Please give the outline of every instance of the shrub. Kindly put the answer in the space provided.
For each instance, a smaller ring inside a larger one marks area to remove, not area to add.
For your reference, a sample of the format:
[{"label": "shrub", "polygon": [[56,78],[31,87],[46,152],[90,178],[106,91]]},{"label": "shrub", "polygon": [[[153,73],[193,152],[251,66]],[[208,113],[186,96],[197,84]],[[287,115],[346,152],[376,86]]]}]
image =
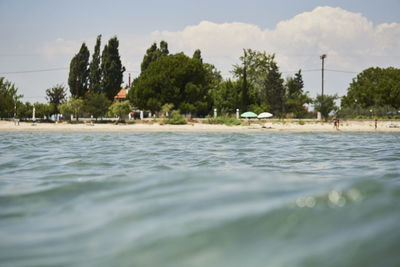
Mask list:
[{"label": "shrub", "polygon": [[122,102],[117,102],[113,104],[109,107],[109,112],[111,116],[116,116],[120,118],[118,119],[122,119],[127,116],[128,116],[128,113],[132,110],[132,106],[130,105],[129,101],[124,101]]},{"label": "shrub", "polygon": [[187,123],[184,115],[183,115],[176,111],[173,111],[168,119],[164,119],[163,122],[166,124],[178,125],[182,125]]},{"label": "shrub", "polygon": [[214,118],[209,117],[208,119],[208,123],[211,124],[224,124],[228,126],[239,125],[241,125],[241,121],[235,118],[236,117],[231,117],[227,115],[222,115],[224,116],[221,116]]}]

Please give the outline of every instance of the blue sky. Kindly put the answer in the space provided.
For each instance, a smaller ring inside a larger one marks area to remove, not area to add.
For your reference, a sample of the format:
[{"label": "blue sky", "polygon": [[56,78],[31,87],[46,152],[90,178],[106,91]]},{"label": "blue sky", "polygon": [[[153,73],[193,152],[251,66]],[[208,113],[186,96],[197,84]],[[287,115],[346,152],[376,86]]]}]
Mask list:
[{"label": "blue sky", "polygon": [[[232,64],[235,64],[243,48],[251,48],[277,54],[277,60],[285,78],[297,69],[312,70],[320,67],[319,53],[328,53],[327,68],[350,72],[327,72],[326,77],[326,87],[329,93],[344,94],[351,80],[357,73],[370,66],[391,66],[400,67],[400,25],[400,0],[372,1],[293,1],[250,1],[192,1],[188,0],[160,1],[124,1],[120,0],[108,1],[76,0],[64,1],[46,1],[0,0],[0,71],[0,75],[15,83],[21,93],[25,95],[24,101],[45,101],[45,89],[59,83],[67,83],[68,70],[34,73],[8,73],[13,71],[36,70],[68,67],[71,59],[78,50],[82,42],[86,42],[92,52],[95,38],[99,34],[103,34],[102,45],[113,35],[117,35],[120,40],[120,51],[123,62],[133,76],[137,76],[141,60],[146,49],[152,42],[164,39],[168,42],[171,54],[182,51],[190,55],[196,48],[200,48],[206,61],[217,66],[227,78]],[[304,72],[305,89],[313,96],[320,90],[320,72]]]}]

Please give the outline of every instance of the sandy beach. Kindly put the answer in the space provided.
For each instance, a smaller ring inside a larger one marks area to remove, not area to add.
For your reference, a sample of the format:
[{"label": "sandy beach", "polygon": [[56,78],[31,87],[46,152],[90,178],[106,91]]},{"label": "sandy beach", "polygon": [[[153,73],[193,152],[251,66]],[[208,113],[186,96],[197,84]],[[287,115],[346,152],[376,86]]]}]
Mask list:
[{"label": "sandy beach", "polygon": [[256,123],[244,126],[232,126],[198,123],[189,123],[185,125],[161,125],[158,123],[140,123],[140,122],[128,124],[97,124],[83,123],[79,124],[61,123],[36,123],[36,125],[26,122],[21,122],[16,126],[13,121],[0,121],[0,132],[400,132],[400,121],[392,120],[378,121],[378,126],[375,130],[374,120],[367,120],[359,121],[355,120],[341,121],[339,130],[335,129],[332,123],[325,123],[314,121],[305,121],[301,122],[297,121],[285,120],[287,121],[279,121],[267,122],[262,124]]}]

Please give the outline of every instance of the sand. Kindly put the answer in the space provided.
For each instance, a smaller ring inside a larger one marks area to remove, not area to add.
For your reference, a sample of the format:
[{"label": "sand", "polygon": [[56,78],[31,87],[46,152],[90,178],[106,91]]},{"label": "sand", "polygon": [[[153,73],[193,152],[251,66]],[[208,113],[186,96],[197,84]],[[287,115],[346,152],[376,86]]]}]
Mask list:
[{"label": "sand", "polygon": [[355,120],[341,121],[339,130],[335,130],[332,123],[323,123],[315,121],[304,121],[300,123],[297,121],[285,120],[287,121],[275,121],[263,123],[253,123],[250,125],[238,126],[215,125],[200,123],[190,123],[186,125],[161,125],[158,123],[142,123],[138,122],[130,124],[97,124],[91,125],[90,123],[72,124],[64,122],[62,123],[36,123],[36,125],[26,122],[21,122],[16,126],[13,121],[0,121],[0,132],[400,132],[400,121],[392,120],[382,121],[378,121],[378,127],[375,129],[373,120],[367,120],[357,121]]}]

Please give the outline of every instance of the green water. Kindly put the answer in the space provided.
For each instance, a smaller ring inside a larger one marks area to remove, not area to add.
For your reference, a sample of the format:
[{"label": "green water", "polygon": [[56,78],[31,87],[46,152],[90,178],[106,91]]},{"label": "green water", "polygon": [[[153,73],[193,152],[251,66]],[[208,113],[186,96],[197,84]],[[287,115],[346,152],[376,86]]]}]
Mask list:
[{"label": "green water", "polygon": [[400,266],[400,135],[372,133],[269,133],[249,134],[225,133],[0,133],[0,266]]}]

